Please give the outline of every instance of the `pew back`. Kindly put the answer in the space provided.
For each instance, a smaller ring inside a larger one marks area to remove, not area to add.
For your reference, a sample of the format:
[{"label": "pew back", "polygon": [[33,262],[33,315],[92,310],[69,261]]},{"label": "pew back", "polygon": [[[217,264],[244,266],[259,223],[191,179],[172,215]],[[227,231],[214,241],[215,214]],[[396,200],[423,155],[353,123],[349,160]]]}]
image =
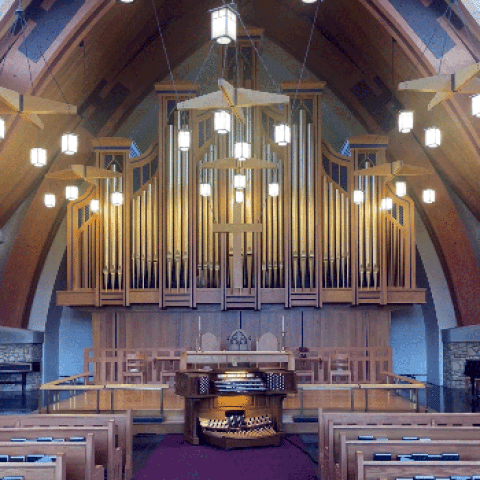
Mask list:
[{"label": "pew back", "polygon": [[362,452],[356,452],[356,465],[355,480],[394,480],[401,477],[412,477],[416,475],[431,475],[436,477],[465,476],[480,475],[480,461],[430,462],[404,462],[396,461],[388,462],[366,461]]},{"label": "pew back", "polygon": [[16,442],[0,442],[0,454],[5,455],[28,455],[32,454],[55,455],[63,454],[66,461],[66,473],[69,480],[104,480],[104,467],[95,465],[95,441],[94,434],[87,434],[85,442],[24,442],[20,443]]},{"label": "pew back", "polygon": [[[133,450],[133,418],[131,410],[127,410],[124,414],[87,414],[83,415],[73,414],[35,414],[20,416],[12,416],[16,421],[18,427],[28,427],[75,426],[108,426],[109,421],[114,420],[116,428],[117,447],[121,448],[123,455],[123,461],[127,478],[131,476],[132,472]],[[0,417],[0,427],[2,427],[2,417]],[[11,418],[7,423],[13,423]]]},{"label": "pew back", "polygon": [[356,424],[357,425],[414,425],[461,426],[480,426],[480,413],[392,413],[358,412],[324,412],[320,407],[318,417],[319,439],[319,461],[320,475],[322,475],[324,469],[328,469],[328,462],[325,456],[328,451],[328,422],[331,421],[335,424],[342,425]]},{"label": "pew back", "polygon": [[60,454],[57,457],[56,462],[50,463],[4,463],[0,464],[0,478],[7,476],[23,476],[30,480],[66,480],[66,462],[64,456]]},{"label": "pew back", "polygon": [[81,427],[46,427],[14,428],[16,429],[6,428],[0,429],[0,441],[5,441],[9,442],[11,438],[15,437],[30,440],[35,440],[39,437],[68,438],[72,437],[85,436],[89,433],[95,434],[95,463],[103,466],[107,468],[107,475],[108,480],[118,480],[122,478],[122,453],[120,449],[115,447],[115,427],[113,419],[106,427],[91,427],[87,426]]},{"label": "pew back", "polygon": [[376,437],[386,438],[390,440],[401,440],[406,436],[424,438],[430,438],[433,440],[449,440],[453,439],[464,440],[478,440],[480,437],[480,428],[476,427],[448,427],[400,425],[383,425],[371,426],[349,425],[335,425],[329,420],[328,427],[328,437],[329,449],[327,453],[328,463],[328,475],[333,475],[335,471],[335,463],[339,461],[340,435],[345,434],[346,440],[357,440],[359,435],[370,435]]},{"label": "pew back", "polygon": [[434,440],[426,442],[414,441],[393,440],[383,441],[370,441],[346,440],[345,434],[340,435],[340,451],[339,478],[342,480],[353,479],[355,476],[355,455],[358,450],[363,453],[365,461],[373,461],[373,457],[375,453],[384,452],[392,454],[392,460],[396,459],[398,454],[425,453],[431,454],[454,453],[459,453],[461,461],[480,461],[480,439],[474,441],[470,440]]}]

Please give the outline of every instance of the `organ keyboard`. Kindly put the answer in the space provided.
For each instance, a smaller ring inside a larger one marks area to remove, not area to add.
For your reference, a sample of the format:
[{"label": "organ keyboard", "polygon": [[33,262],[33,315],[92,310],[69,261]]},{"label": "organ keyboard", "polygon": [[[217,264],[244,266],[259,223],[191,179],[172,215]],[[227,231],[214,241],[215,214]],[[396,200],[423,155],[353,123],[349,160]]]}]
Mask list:
[{"label": "organ keyboard", "polygon": [[287,393],[296,391],[294,372],[282,369],[231,369],[207,370],[192,370],[178,372],[176,378],[176,393],[185,397],[185,413],[184,438],[192,444],[198,444],[203,441],[226,449],[257,446],[278,445],[283,435],[282,412],[283,399]]}]

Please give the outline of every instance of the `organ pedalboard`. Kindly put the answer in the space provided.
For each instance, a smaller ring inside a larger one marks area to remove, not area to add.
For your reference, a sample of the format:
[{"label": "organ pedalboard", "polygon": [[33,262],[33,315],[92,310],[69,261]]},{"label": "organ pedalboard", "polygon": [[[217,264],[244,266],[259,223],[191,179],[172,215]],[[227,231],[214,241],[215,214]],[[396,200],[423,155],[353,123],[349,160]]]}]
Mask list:
[{"label": "organ pedalboard", "polygon": [[289,393],[296,391],[294,372],[285,369],[253,369],[191,370],[177,373],[176,384],[176,393],[185,397],[185,417],[184,436],[186,440],[193,444],[204,442],[228,449],[246,447],[276,445],[280,444],[283,434],[282,411],[283,398]]}]

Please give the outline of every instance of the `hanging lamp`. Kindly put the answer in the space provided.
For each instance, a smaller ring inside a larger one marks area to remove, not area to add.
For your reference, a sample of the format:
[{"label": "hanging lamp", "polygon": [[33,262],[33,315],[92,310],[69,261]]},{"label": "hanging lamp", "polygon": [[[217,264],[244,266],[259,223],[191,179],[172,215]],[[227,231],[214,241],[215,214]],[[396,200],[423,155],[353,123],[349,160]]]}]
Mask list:
[{"label": "hanging lamp", "polygon": [[235,195],[236,204],[237,203],[243,203],[244,199],[244,194],[243,190],[236,190]]},{"label": "hanging lamp", "polygon": [[46,165],[47,161],[47,152],[45,149],[41,148],[32,148],[30,151],[30,158],[31,164],[37,167],[42,167]]},{"label": "hanging lamp", "polygon": [[246,176],[243,174],[235,174],[234,177],[234,188],[239,189],[244,189],[246,185]]},{"label": "hanging lamp", "polygon": [[77,186],[71,185],[70,185],[66,187],[66,199],[70,201],[72,201],[78,199],[79,194],[79,190]]},{"label": "hanging lamp", "polygon": [[45,193],[44,200],[45,206],[48,208],[54,208],[56,204],[56,199],[54,194],[48,193],[46,195]]},{"label": "hanging lamp", "polygon": [[471,100],[472,110],[472,115],[478,118],[480,118],[480,94],[476,94],[478,95],[473,96]]},{"label": "hanging lamp", "polygon": [[191,141],[191,131],[187,129],[180,129],[178,132],[178,147],[180,151],[187,151],[190,149]]},{"label": "hanging lamp", "polygon": [[231,130],[231,117],[230,113],[226,110],[220,110],[214,112],[214,130],[219,134],[228,134]]},{"label": "hanging lamp", "polygon": [[277,183],[270,183],[268,186],[268,192],[269,196],[274,197],[278,197],[279,193],[279,184]]},{"label": "hanging lamp", "polygon": [[111,195],[111,203],[115,206],[121,206],[123,203],[123,196],[122,192],[113,192]]},{"label": "hanging lamp", "polygon": [[434,148],[438,147],[441,143],[441,130],[435,127],[430,127],[425,130],[425,144],[427,147]]},{"label": "hanging lamp", "polygon": [[61,147],[62,153],[64,153],[68,155],[72,155],[78,152],[78,136],[74,134],[70,133],[66,134],[62,135],[61,142]]},{"label": "hanging lamp", "polygon": [[222,45],[226,45],[236,41],[236,7],[234,3],[210,10],[211,14],[211,39]]},{"label": "hanging lamp", "polygon": [[381,200],[381,210],[383,210],[387,211],[392,210],[393,206],[393,202],[391,198],[390,197],[386,197]]},{"label": "hanging lamp", "polygon": [[285,124],[281,124],[276,126],[275,127],[274,135],[275,141],[276,143],[281,146],[285,146],[291,142],[291,133],[290,126]]},{"label": "hanging lamp", "polygon": [[361,190],[357,190],[359,189],[353,191],[353,200],[354,204],[360,205],[361,204],[364,202],[364,192]]},{"label": "hanging lamp", "polygon": [[249,158],[251,157],[251,146],[249,143],[243,142],[239,142],[235,143],[235,158],[239,161],[244,161]]},{"label": "hanging lamp", "polygon": [[0,139],[4,139],[5,137],[5,121],[4,119],[0,117]]},{"label": "hanging lamp", "polygon": [[406,182],[404,181],[397,181],[395,184],[395,190],[396,194],[398,197],[402,197],[406,195]]},{"label": "hanging lamp", "polygon": [[402,133],[408,133],[413,129],[414,121],[414,112],[412,111],[401,111],[399,114],[398,120],[399,132]]},{"label": "hanging lamp", "polygon": [[98,199],[92,199],[90,203],[90,210],[92,213],[96,213],[99,212],[100,208],[100,203]]},{"label": "hanging lamp", "polygon": [[200,183],[199,186],[199,194],[204,197],[209,197],[211,194],[211,185],[208,183]]},{"label": "hanging lamp", "polygon": [[426,203],[430,204],[435,202],[435,190],[434,190],[430,188],[428,189],[423,190],[422,194],[424,203]]}]

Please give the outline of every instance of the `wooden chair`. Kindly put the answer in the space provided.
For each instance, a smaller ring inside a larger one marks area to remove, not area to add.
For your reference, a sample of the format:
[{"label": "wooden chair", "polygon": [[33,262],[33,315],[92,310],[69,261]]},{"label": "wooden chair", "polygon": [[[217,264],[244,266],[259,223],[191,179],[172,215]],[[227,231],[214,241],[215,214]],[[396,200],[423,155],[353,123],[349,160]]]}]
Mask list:
[{"label": "wooden chair", "polygon": [[124,381],[127,383],[138,383],[142,384],[146,383],[146,361],[145,354],[137,353],[131,354],[126,354],[126,368],[123,374]]},{"label": "wooden chair", "polygon": [[295,375],[298,383],[315,383],[315,378],[314,363],[311,359],[305,358],[295,358]]},{"label": "wooden chair", "polygon": [[330,368],[329,375],[330,383],[338,383],[333,379],[336,378],[344,379],[347,381],[344,383],[351,383],[351,376],[350,363],[349,356],[345,354],[337,354],[330,357]]}]

